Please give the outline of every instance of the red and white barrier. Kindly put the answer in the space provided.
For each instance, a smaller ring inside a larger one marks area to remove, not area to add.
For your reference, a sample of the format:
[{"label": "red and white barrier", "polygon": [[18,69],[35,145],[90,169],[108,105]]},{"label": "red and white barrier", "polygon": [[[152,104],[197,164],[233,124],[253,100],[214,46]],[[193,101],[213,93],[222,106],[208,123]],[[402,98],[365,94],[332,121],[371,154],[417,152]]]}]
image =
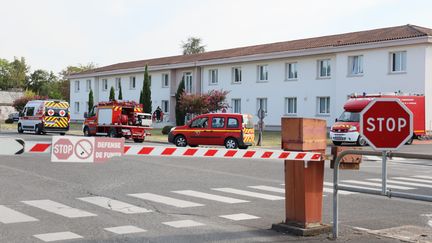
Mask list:
[{"label": "red and white barrier", "polygon": [[[213,158],[227,158],[250,159],[279,159],[290,160],[313,161],[318,161],[322,160],[322,154],[315,152],[302,152],[290,151],[268,150],[245,150],[214,148],[201,148],[179,147],[149,146],[141,145],[124,145],[124,155],[146,156],[173,157],[190,157]],[[50,153],[51,149],[51,143],[35,142],[37,143],[27,142],[25,148],[25,152],[30,153]]]}]

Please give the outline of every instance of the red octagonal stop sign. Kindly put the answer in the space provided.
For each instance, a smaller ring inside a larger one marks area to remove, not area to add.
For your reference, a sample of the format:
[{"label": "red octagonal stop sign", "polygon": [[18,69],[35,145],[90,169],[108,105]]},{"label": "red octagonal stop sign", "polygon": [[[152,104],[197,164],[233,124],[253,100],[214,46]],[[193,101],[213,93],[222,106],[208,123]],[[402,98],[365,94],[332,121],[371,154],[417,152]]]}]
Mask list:
[{"label": "red octagonal stop sign", "polygon": [[55,144],[53,144],[52,150],[53,148],[53,153],[57,158],[61,160],[65,160],[69,158],[72,154],[74,150],[74,146],[73,145],[69,139],[61,138],[63,139],[59,139]]},{"label": "red octagonal stop sign", "polygon": [[360,114],[360,133],[375,150],[397,150],[411,138],[413,133],[413,118],[412,113],[399,99],[389,98],[379,98],[370,102]]}]

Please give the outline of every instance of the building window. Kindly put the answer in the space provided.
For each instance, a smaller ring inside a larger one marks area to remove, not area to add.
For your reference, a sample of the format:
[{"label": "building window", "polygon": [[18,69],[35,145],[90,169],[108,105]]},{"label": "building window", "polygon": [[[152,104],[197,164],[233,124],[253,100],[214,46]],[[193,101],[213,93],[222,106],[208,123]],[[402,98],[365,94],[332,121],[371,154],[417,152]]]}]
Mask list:
[{"label": "building window", "polygon": [[209,70],[209,81],[210,85],[216,85],[218,82],[218,70],[216,69],[212,69],[214,70]]},{"label": "building window", "polygon": [[129,87],[131,90],[136,88],[136,77],[135,76],[131,76],[130,78],[130,82],[129,85],[130,83]]},{"label": "building window", "polygon": [[74,82],[75,86],[74,88],[75,92],[79,92],[80,90],[80,81],[78,80]]},{"label": "building window", "polygon": [[406,51],[400,51],[398,52],[394,52],[390,53],[391,71],[392,72],[406,72]]},{"label": "building window", "polygon": [[331,77],[331,60],[329,59],[325,59],[323,60],[319,60],[318,63],[318,77],[321,78],[326,78]]},{"label": "building window", "polygon": [[241,113],[241,99],[232,99],[232,109],[233,113]]},{"label": "building window", "polygon": [[320,115],[329,115],[330,113],[330,97],[317,97],[317,113]]},{"label": "building window", "polygon": [[233,79],[233,83],[241,83],[242,81],[242,72],[241,67],[234,67],[232,70]]},{"label": "building window", "polygon": [[75,104],[75,111],[74,109],[75,113],[79,113],[80,111],[80,103],[78,102],[73,103]]},{"label": "building window", "polygon": [[90,91],[91,89],[91,80],[86,80],[86,91]]},{"label": "building window", "polygon": [[162,74],[162,87],[164,88],[169,87],[169,74],[164,73],[166,74]]},{"label": "building window", "polygon": [[183,78],[184,76],[185,86],[185,92],[188,93],[192,93],[192,73],[188,72],[186,73],[184,73]]},{"label": "building window", "polygon": [[119,77],[117,78],[115,78],[115,90],[119,90],[119,89],[121,85],[120,82],[121,84],[121,78]]},{"label": "building window", "polygon": [[257,115],[260,109],[262,109],[266,114],[267,112],[267,98],[257,98]]},{"label": "building window", "polygon": [[258,65],[258,81],[267,81],[268,79],[268,65]]},{"label": "building window", "polygon": [[105,91],[108,89],[108,82],[107,81],[109,80],[105,79],[102,79],[102,90]]},{"label": "building window", "polygon": [[348,63],[349,65],[349,75],[359,75],[363,74],[363,56],[361,55],[357,56],[350,56],[349,59]]},{"label": "building window", "polygon": [[297,98],[295,97],[287,97],[289,98],[285,98],[285,114],[290,115],[296,115],[297,113]]},{"label": "building window", "polygon": [[162,100],[161,104],[162,106],[162,111],[165,113],[169,113],[169,101],[167,100]]},{"label": "building window", "polygon": [[286,66],[286,80],[294,80],[298,78],[297,71],[297,63],[287,63]]}]

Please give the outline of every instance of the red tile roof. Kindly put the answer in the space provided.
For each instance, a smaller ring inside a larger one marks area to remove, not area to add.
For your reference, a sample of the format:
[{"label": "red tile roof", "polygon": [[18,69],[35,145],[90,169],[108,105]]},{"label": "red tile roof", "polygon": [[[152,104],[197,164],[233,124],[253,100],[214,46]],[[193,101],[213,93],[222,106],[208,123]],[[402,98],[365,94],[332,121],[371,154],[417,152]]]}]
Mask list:
[{"label": "red tile roof", "polygon": [[207,52],[198,54],[184,55],[166,57],[143,60],[119,63],[98,68],[79,73],[80,74],[90,74],[108,71],[144,67],[145,65],[154,66],[176,64],[186,63],[216,59],[222,59],[227,58],[279,52],[301,50],[316,48],[344,46],[366,43],[370,43],[419,37],[432,36],[432,29],[422,27],[413,25],[405,25],[401,26],[377,29],[355,32],[319,37],[280,42],[251,46]]}]

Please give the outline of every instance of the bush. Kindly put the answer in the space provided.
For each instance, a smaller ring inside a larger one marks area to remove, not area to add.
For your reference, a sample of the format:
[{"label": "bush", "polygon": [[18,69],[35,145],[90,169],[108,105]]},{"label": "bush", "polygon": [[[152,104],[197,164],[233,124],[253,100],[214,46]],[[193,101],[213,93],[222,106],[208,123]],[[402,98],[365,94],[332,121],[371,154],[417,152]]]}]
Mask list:
[{"label": "bush", "polygon": [[167,135],[170,131],[173,126],[164,126],[162,130],[162,134]]},{"label": "bush", "polygon": [[13,119],[9,118],[5,120],[5,123],[8,124],[13,124],[14,120],[13,122]]}]

